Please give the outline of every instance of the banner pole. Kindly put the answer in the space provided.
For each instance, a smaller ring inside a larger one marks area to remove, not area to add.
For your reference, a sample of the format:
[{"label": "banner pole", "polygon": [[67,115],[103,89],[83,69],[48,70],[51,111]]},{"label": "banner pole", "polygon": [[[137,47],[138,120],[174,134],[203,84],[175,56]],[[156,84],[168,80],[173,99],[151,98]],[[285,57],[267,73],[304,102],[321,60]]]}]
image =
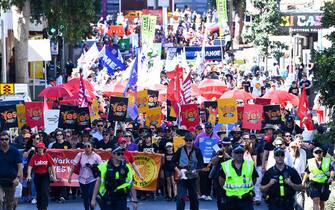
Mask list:
[{"label": "banner pole", "polygon": [[114,134],[115,137],[116,135],[117,129],[118,121],[115,121]]}]

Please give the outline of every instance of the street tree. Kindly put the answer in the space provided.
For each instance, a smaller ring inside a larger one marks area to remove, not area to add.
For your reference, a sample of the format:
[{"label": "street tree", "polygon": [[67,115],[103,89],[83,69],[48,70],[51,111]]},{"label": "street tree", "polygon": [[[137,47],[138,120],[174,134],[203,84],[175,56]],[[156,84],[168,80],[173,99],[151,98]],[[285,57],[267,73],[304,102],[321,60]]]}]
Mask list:
[{"label": "street tree", "polygon": [[246,0],[234,0],[233,3],[234,13],[235,11],[234,18],[235,26],[234,33],[233,46],[240,46],[238,45],[242,42],[241,38],[242,36],[242,32],[244,25],[244,19],[246,11]]},{"label": "street tree", "polygon": [[29,23],[35,21],[41,21],[41,17],[47,20],[49,26],[55,27],[55,31],[60,29],[67,43],[75,43],[80,40],[89,28],[90,22],[95,20],[96,12],[100,7],[100,1],[96,0],[1,0],[0,3],[5,10],[12,7],[13,15],[14,49],[15,55],[16,83],[29,83],[28,66],[28,49],[29,27]]},{"label": "street tree", "polygon": [[271,37],[274,36],[279,35],[280,30],[281,18],[281,14],[279,6],[277,0],[253,0],[252,3],[258,13],[251,14],[253,19],[250,31],[246,35],[245,37],[248,42],[253,44],[258,50],[260,54],[265,60],[265,68],[267,68],[267,59],[271,54],[278,61],[283,54],[283,50],[288,48],[285,44],[279,41],[271,40]]}]

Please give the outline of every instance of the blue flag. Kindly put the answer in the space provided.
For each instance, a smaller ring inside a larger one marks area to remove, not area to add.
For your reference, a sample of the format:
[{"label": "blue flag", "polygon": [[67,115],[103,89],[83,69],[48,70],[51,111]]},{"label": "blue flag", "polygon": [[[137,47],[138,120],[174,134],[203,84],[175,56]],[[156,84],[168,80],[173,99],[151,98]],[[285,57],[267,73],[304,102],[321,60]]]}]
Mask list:
[{"label": "blue flag", "polygon": [[138,72],[138,56],[137,56],[133,65],[133,67],[130,73],[130,75],[127,86],[126,87],[124,92],[124,96],[126,96],[128,92],[129,99],[128,100],[128,107],[127,112],[129,116],[132,120],[135,120],[138,116],[138,109],[137,90]]},{"label": "blue flag", "polygon": [[117,69],[125,70],[126,68],[126,67],[118,58],[113,55],[111,51],[107,48],[105,49],[105,53],[101,59],[101,63],[107,68],[109,74],[112,76]]}]

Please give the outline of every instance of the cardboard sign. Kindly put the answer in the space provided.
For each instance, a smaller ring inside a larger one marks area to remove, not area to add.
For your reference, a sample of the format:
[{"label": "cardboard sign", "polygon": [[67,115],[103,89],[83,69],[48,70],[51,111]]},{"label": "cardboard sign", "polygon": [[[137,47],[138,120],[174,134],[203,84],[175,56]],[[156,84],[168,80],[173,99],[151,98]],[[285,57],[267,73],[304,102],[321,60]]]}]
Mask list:
[{"label": "cardboard sign", "polygon": [[120,97],[111,97],[110,100],[110,107],[109,112],[108,119],[110,122],[115,121],[119,121],[123,122],[125,121],[127,116],[128,102],[128,98]]},{"label": "cardboard sign", "polygon": [[144,90],[137,92],[138,102],[138,109],[139,113],[145,113],[147,111],[148,107],[148,92],[147,90]]},{"label": "cardboard sign", "polygon": [[49,134],[54,131],[58,128],[59,116],[60,110],[56,109],[53,110],[51,109],[47,110],[44,110],[44,131],[48,134]]},{"label": "cardboard sign", "polygon": [[99,113],[99,106],[98,101],[97,99],[93,99],[91,106],[90,113],[91,123],[94,119],[95,120],[100,118]]},{"label": "cardboard sign", "polygon": [[151,90],[147,90],[148,94],[148,105],[149,109],[154,108],[159,106],[158,100],[159,92],[157,91]]},{"label": "cardboard sign", "polygon": [[218,112],[217,109],[217,101],[205,101],[204,104],[206,116],[206,120],[207,122],[211,122],[212,124],[216,124],[216,120]]},{"label": "cardboard sign", "polygon": [[281,124],[281,116],[280,105],[268,105],[263,107],[264,111],[265,123],[270,124]]},{"label": "cardboard sign", "polygon": [[18,120],[17,116],[16,105],[7,105],[5,106],[0,106],[0,117],[1,127],[5,129],[14,128],[14,127],[18,127]]},{"label": "cardboard sign", "polygon": [[236,101],[235,99],[219,99],[218,102],[218,109],[219,123],[222,124],[231,124],[236,123],[238,119],[238,115]]},{"label": "cardboard sign", "polygon": [[87,107],[79,107],[77,110],[78,117],[77,118],[78,129],[82,130],[86,128],[91,126],[90,119],[90,115],[89,108]]},{"label": "cardboard sign", "polygon": [[185,145],[185,141],[183,136],[174,136],[173,138],[173,142],[174,152],[175,152],[181,147]]},{"label": "cardboard sign", "polygon": [[18,128],[21,129],[23,125],[27,124],[26,123],[26,112],[25,105],[23,104],[17,104],[16,107],[17,112],[18,124]]},{"label": "cardboard sign", "polygon": [[199,141],[199,147],[202,153],[203,157],[204,163],[209,163],[212,157],[213,157],[214,151],[213,146],[217,144],[219,142],[215,139],[211,139],[213,138],[204,137],[206,138],[200,138]]},{"label": "cardboard sign", "polygon": [[176,118],[176,113],[172,105],[170,100],[166,100],[167,106],[167,121],[174,121],[178,118]]},{"label": "cardboard sign", "polygon": [[146,114],[146,126],[148,126],[152,125],[156,126],[156,128],[160,126],[161,124],[161,108],[159,107],[151,109],[150,110],[149,108]]},{"label": "cardboard sign", "polygon": [[247,129],[261,130],[262,124],[263,105],[251,104],[246,104],[244,108],[244,110],[242,128]]},{"label": "cardboard sign", "polygon": [[78,107],[76,106],[65,105],[61,105],[60,110],[59,116],[58,127],[66,129],[76,129],[77,125],[77,116],[78,118],[77,111]]},{"label": "cardboard sign", "polygon": [[44,126],[44,118],[43,114],[44,104],[43,102],[27,102],[25,103],[26,115],[26,121],[27,125],[31,127],[40,126]]},{"label": "cardboard sign", "polygon": [[199,125],[200,121],[200,118],[198,109],[197,104],[188,104],[186,105],[182,105],[181,108],[181,116],[182,120],[181,124],[186,126],[188,128],[192,126],[194,126]]}]

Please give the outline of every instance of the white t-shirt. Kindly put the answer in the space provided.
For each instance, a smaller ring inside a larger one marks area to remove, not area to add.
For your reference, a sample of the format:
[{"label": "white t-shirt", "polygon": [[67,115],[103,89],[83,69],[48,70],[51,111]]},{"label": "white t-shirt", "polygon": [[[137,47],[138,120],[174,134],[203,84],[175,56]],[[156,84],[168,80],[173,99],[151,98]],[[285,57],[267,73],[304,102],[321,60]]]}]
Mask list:
[{"label": "white t-shirt", "polygon": [[[275,151],[270,151],[269,154],[267,165],[266,169],[268,170],[270,168],[275,165],[274,152]],[[291,167],[295,167],[293,165],[293,159],[289,152],[286,149],[285,151],[285,156],[284,163],[289,166]]]}]

